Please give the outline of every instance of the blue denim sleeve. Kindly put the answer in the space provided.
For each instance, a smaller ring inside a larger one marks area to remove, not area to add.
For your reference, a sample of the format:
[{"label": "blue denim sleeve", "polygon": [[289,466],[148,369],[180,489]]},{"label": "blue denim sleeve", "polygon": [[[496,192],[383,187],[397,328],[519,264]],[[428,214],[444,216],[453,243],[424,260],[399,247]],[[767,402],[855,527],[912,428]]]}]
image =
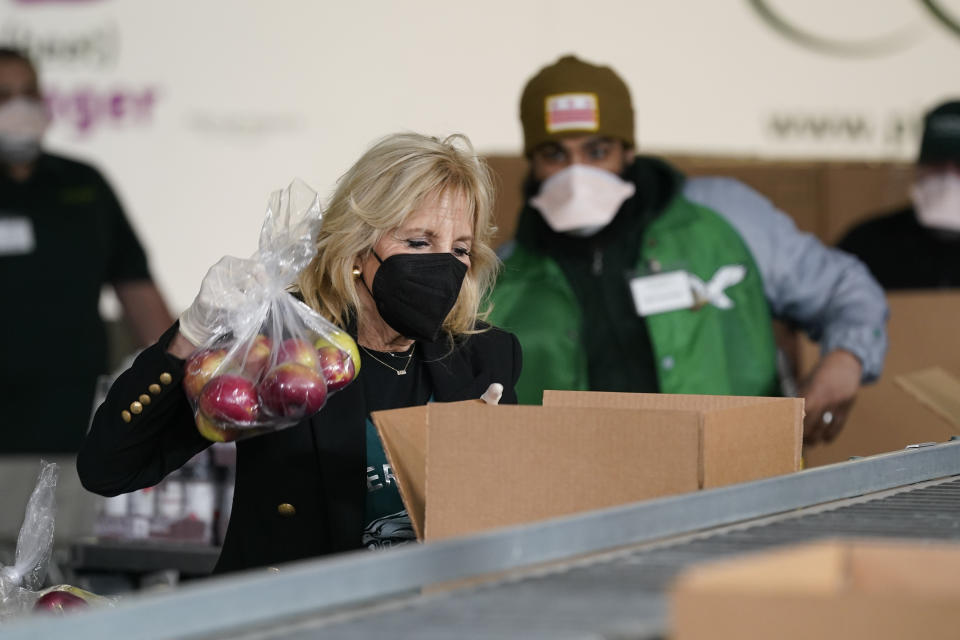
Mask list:
[{"label": "blue denim sleeve", "polygon": [[884,292],[863,263],[852,255],[823,244],[813,234],[799,231],[791,218],[754,190],[737,180],[720,177],[688,178],[683,193],[689,200],[713,210],[729,222],[743,238],[760,270],[767,298],[774,316],[788,321],[804,330],[813,340],[820,341],[822,354],[837,349],[845,349],[858,357],[863,367],[863,382],[873,382],[881,374],[887,347],[886,321],[889,313]]}]

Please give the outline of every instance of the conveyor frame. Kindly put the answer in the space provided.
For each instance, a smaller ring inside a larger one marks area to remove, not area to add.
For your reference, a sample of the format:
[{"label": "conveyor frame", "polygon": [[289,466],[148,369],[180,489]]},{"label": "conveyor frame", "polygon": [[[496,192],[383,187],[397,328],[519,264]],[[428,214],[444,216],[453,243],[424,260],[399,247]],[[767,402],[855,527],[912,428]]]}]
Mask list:
[{"label": "conveyor frame", "polygon": [[383,601],[425,586],[537,566],[649,542],[954,475],[960,475],[960,442],[951,442],[827,466],[745,484],[648,501],[460,538],[377,553],[360,552],[290,565],[275,573],[263,570],[186,585],[174,592],[134,596],[115,608],[90,611],[64,619],[30,619],[5,626],[2,637],[10,639],[64,637],[79,640],[107,637],[142,638],[228,637],[230,629],[250,629],[348,607]]}]

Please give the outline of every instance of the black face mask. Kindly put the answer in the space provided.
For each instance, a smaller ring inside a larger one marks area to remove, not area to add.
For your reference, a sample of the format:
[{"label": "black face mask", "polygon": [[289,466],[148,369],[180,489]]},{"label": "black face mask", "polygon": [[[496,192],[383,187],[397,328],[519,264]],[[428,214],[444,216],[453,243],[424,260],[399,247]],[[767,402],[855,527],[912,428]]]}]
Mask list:
[{"label": "black face mask", "polygon": [[396,254],[383,260],[374,252],[380,266],[374,278],[371,294],[384,321],[392,328],[405,337],[418,340],[434,341],[439,335],[443,322],[455,304],[468,267],[450,253],[408,254]]}]

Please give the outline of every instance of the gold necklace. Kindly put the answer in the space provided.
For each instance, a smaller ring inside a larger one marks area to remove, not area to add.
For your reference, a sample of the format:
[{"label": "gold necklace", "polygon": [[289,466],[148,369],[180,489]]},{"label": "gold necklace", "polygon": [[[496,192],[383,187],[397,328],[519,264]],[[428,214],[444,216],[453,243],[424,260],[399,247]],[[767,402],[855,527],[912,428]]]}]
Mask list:
[{"label": "gold necklace", "polygon": [[397,376],[402,376],[407,374],[407,370],[412,360],[416,343],[414,343],[407,358],[407,362],[402,369],[398,369],[385,362],[376,356],[368,349],[362,345],[359,345],[369,356],[384,366],[394,371]]}]

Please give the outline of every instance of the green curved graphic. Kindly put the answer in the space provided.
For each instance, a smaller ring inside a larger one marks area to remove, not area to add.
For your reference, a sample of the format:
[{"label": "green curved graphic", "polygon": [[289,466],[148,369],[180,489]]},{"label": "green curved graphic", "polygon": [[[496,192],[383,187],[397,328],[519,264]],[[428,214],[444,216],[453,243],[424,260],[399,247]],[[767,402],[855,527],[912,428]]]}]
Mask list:
[{"label": "green curved graphic", "polygon": [[956,35],[960,35],[960,22],[955,18],[949,14],[934,0],[920,0],[921,3],[942,25],[946,27]]},{"label": "green curved graphic", "polygon": [[[884,35],[862,40],[848,40],[823,37],[795,26],[774,10],[767,4],[768,0],[747,0],[749,4],[769,26],[786,38],[807,48],[823,53],[841,56],[877,56],[888,55],[902,50],[915,43],[920,35],[915,26],[906,26]],[[933,0],[920,0],[932,11],[940,11],[935,6]],[[951,22],[948,26],[959,31],[957,24]]]}]

